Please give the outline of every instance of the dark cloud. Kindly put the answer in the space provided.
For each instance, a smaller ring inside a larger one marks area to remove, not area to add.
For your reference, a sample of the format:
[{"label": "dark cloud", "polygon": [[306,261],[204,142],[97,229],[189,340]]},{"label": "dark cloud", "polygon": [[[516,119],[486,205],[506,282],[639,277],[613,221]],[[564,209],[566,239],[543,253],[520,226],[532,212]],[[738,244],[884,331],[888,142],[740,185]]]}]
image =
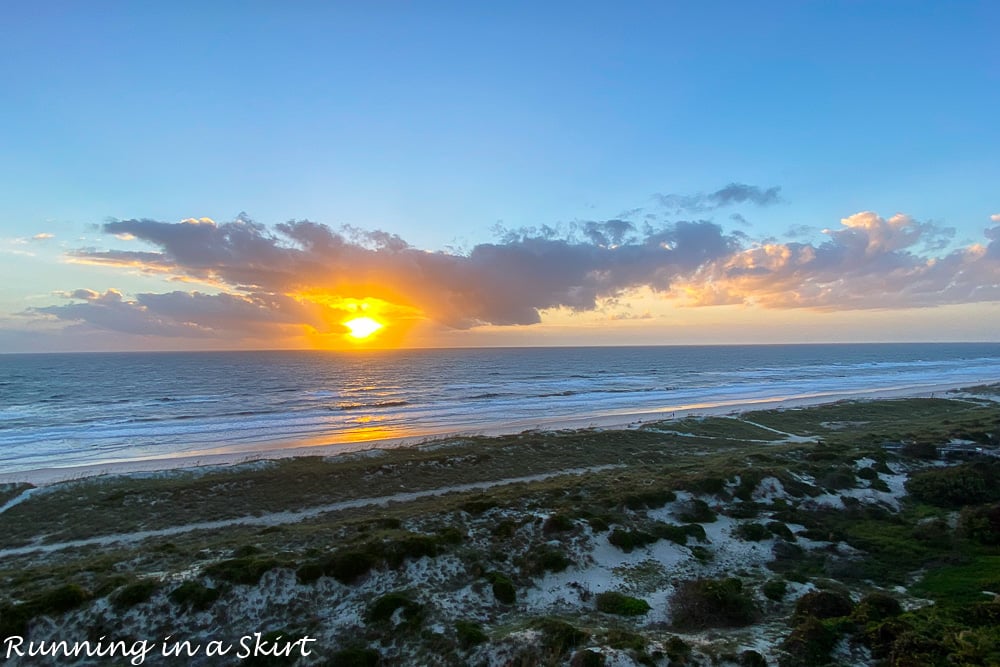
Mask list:
[{"label": "dark cloud", "polygon": [[764,189],[757,186],[736,183],[732,183],[712,193],[701,193],[693,195],[663,194],[653,195],[659,204],[669,210],[677,212],[700,213],[734,205],[747,204],[763,207],[768,206],[781,202],[780,187],[776,186]]},{"label": "dark cloud", "polygon": [[577,310],[593,309],[597,299],[647,284],[666,290],[676,275],[735,250],[738,241],[710,222],[683,222],[638,233],[633,224],[619,219],[578,225],[582,239],[554,238],[554,229],[507,231],[500,243],[476,245],[466,256],[415,250],[397,236],[381,232],[337,231],[309,220],[278,224],[273,231],[246,219],[221,224],[198,222],[167,223],[149,220],[114,221],[103,226],[108,234],[126,234],[159,247],[161,252],[104,251],[84,250],[73,253],[76,260],[143,268],[211,282],[245,293],[282,295],[321,291],[349,298],[373,297],[418,308],[429,318],[451,327],[465,328],[482,324],[537,324],[540,310],[562,306]]}]

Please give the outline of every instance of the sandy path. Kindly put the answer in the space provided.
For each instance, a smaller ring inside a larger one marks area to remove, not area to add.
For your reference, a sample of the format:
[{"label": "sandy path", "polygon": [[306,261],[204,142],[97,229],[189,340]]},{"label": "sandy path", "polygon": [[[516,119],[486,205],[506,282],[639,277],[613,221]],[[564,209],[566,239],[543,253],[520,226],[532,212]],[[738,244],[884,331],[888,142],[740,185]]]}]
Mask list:
[{"label": "sandy path", "polygon": [[276,512],[214,521],[200,522],[159,529],[107,535],[90,538],[47,544],[39,544],[0,550],[0,558],[36,553],[49,553],[65,549],[107,545],[117,543],[125,544],[139,542],[150,538],[163,537],[203,530],[215,530],[235,526],[271,526],[294,523],[326,513],[370,506],[384,506],[396,502],[409,502],[420,499],[448,494],[488,489],[512,484],[536,482],[567,475],[579,475],[623,467],[620,463],[570,469],[527,476],[463,484],[420,491],[401,493],[388,496],[361,498],[291,511]]}]

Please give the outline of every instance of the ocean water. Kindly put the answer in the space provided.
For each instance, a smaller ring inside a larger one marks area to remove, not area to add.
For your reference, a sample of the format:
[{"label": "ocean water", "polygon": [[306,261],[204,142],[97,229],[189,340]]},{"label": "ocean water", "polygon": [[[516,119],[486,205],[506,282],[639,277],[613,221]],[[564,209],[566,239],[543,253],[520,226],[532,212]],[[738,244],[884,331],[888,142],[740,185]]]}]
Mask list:
[{"label": "ocean water", "polygon": [[347,443],[502,428],[528,429],[567,420],[585,426],[587,419],[641,414],[644,420],[692,407],[726,406],[788,398],[832,396],[872,391],[925,388],[943,384],[958,386],[1000,381],[1000,344],[861,344],[849,345],[708,346],[597,348],[542,348],[350,352],[234,352],[0,355],[0,472],[222,453],[251,454],[281,446]]}]

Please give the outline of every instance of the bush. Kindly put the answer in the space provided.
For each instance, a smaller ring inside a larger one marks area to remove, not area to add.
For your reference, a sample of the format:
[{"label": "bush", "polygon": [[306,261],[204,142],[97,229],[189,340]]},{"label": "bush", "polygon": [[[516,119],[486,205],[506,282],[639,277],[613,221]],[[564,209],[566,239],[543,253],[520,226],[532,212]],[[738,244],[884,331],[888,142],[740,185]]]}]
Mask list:
[{"label": "bush", "polygon": [[320,567],[324,575],[333,577],[339,582],[346,585],[353,584],[369,573],[372,568],[377,564],[377,559],[373,554],[363,551],[347,550],[331,554],[320,562]]},{"label": "bush", "polygon": [[767,660],[757,651],[747,649],[740,654],[738,663],[740,667],[767,667]]},{"label": "bush", "polygon": [[771,534],[767,527],[759,523],[751,522],[738,525],[735,530],[736,536],[743,540],[757,542],[769,538]]},{"label": "bush", "polygon": [[460,646],[465,649],[471,648],[488,640],[488,637],[479,623],[463,620],[459,620],[455,622],[455,627],[458,640]]},{"label": "bush", "polygon": [[784,522],[776,521],[771,521],[766,524],[766,528],[774,535],[786,541],[791,542],[796,541],[796,537]]},{"label": "bush", "polygon": [[662,507],[668,503],[676,500],[676,495],[672,490],[666,489],[659,490],[651,490],[629,494],[623,498],[623,503],[627,508],[632,510],[651,509],[657,509]]},{"label": "bush", "polygon": [[824,619],[847,616],[851,614],[854,606],[850,599],[846,594],[822,590],[808,593],[797,601],[793,618],[793,622],[798,623],[807,617],[813,617],[819,619]]},{"label": "bush", "polygon": [[1000,545],[1000,503],[988,506],[967,507],[962,510],[958,525],[959,533],[964,537],[980,544],[991,546]]},{"label": "bush", "polygon": [[620,528],[615,528],[608,537],[609,543],[617,547],[626,553],[630,553],[636,548],[655,543],[659,538],[649,533],[642,531],[627,531]]},{"label": "bush", "polygon": [[589,634],[563,621],[552,618],[542,618],[532,622],[531,626],[541,632],[543,649],[552,656],[561,656],[571,650],[575,650],[578,646],[589,639]]},{"label": "bush", "polygon": [[686,545],[688,538],[688,533],[683,526],[669,524],[661,522],[658,522],[653,525],[652,530],[656,538],[661,539],[665,539],[679,545]]},{"label": "bush", "polygon": [[762,586],[761,591],[765,597],[773,601],[779,601],[785,598],[787,590],[787,582],[783,579],[779,578],[775,578],[768,581]]},{"label": "bush", "polygon": [[717,580],[700,579],[683,582],[671,597],[672,620],[675,626],[682,629],[696,630],[714,627],[742,627],[755,622],[759,615],[759,611],[751,596],[745,592],[741,580],[734,578]]},{"label": "bush", "polygon": [[871,481],[870,486],[871,489],[874,490],[887,493],[891,491],[891,489],[886,481],[879,478]]},{"label": "bush", "polygon": [[35,615],[43,615],[62,614],[78,607],[90,598],[90,594],[77,584],[65,584],[41,594],[28,603]]},{"label": "bush", "polygon": [[366,613],[366,620],[373,623],[385,623],[390,621],[397,610],[402,610],[402,620],[404,625],[418,625],[422,617],[422,605],[412,600],[405,593],[397,592],[392,592],[377,598],[369,607]]},{"label": "bush", "polygon": [[530,576],[540,576],[547,572],[560,572],[565,570],[574,563],[558,548],[550,545],[541,545],[528,551],[519,561],[524,572]]},{"label": "bush", "polygon": [[548,535],[561,532],[566,532],[573,529],[575,525],[572,519],[566,515],[557,513],[550,516],[544,523],[542,527],[543,534]]},{"label": "bush", "polygon": [[211,607],[214,602],[220,597],[221,593],[218,589],[208,587],[196,581],[186,581],[168,594],[169,599],[177,605],[187,610],[203,611]]},{"label": "bush", "polygon": [[145,602],[149,600],[157,589],[158,585],[154,580],[146,579],[131,583],[123,587],[116,592],[112,599],[113,605],[118,609],[126,609]]},{"label": "bush", "polygon": [[705,494],[717,494],[721,493],[725,490],[726,486],[725,480],[719,477],[705,477],[693,480],[688,485],[688,490],[694,493]]},{"label": "bush", "polygon": [[644,651],[648,641],[640,634],[619,628],[613,628],[608,630],[605,640],[605,642],[609,647],[620,650],[629,649],[636,651]]},{"label": "bush", "polygon": [[998,471],[999,463],[985,463],[979,462],[974,464],[963,464],[955,467],[926,470],[913,474],[906,483],[906,491],[916,499],[942,508],[956,508],[1000,500],[1000,475]]},{"label": "bush", "polygon": [[264,573],[280,565],[276,559],[260,559],[252,557],[241,557],[217,562],[205,568],[201,573],[215,579],[236,584],[257,585]]},{"label": "bush", "polygon": [[492,592],[496,600],[504,604],[513,604],[516,600],[516,589],[512,581],[504,574],[497,572],[490,572],[484,576],[492,585]]},{"label": "bush", "polygon": [[382,664],[381,655],[377,650],[370,648],[346,648],[334,652],[327,663],[329,667],[378,667]]},{"label": "bush", "polygon": [[678,510],[677,517],[682,521],[689,523],[710,523],[717,520],[717,516],[710,508],[706,502],[700,499],[692,499],[683,504]]},{"label": "bush", "polygon": [[870,467],[864,467],[857,470],[856,475],[858,478],[871,481],[877,479],[878,479],[878,473],[874,468]]},{"label": "bush", "polygon": [[603,667],[606,663],[606,659],[604,655],[598,652],[585,649],[573,654],[570,661],[570,667]]},{"label": "bush", "polygon": [[783,642],[781,648],[788,654],[781,658],[779,663],[781,667],[811,667],[828,664],[831,652],[837,641],[837,634],[813,616],[804,619]]},{"label": "bush", "polygon": [[596,598],[596,607],[600,612],[625,616],[640,616],[646,614],[651,608],[649,604],[644,600],[636,598],[617,592],[610,591],[599,594]]},{"label": "bush", "polygon": [[874,592],[865,596],[858,604],[852,614],[852,619],[862,624],[877,622],[900,615],[903,611],[900,602],[895,598],[887,594],[879,592]]},{"label": "bush", "polygon": [[825,474],[818,482],[819,486],[827,489],[834,490],[850,489],[856,487],[856,477],[852,470],[845,468],[839,468]]}]

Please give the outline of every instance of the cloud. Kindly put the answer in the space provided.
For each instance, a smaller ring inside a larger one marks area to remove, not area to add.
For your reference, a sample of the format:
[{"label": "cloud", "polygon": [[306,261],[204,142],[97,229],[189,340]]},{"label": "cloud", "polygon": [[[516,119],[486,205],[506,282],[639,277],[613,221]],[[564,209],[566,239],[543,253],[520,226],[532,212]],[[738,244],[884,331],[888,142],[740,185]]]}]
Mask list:
[{"label": "cloud", "polygon": [[953,237],[954,230],[898,214],[887,219],[870,212],[862,212],[843,219],[839,228],[823,230],[828,239],[817,245],[805,243],[765,243],[746,248],[723,259],[704,264],[684,282],[678,281],[675,290],[684,292],[691,305],[754,304],[771,308],[813,308],[827,310],[919,307],[1000,300],[1000,227],[987,230],[988,245],[977,244],[939,256],[932,253],[941,250],[943,240]]},{"label": "cloud", "polygon": [[991,220],[994,222],[1000,223],[1000,213],[996,214],[994,214],[990,216]]},{"label": "cloud", "polygon": [[725,256],[738,246],[738,237],[726,235],[719,226],[702,220],[637,231],[632,223],[616,220],[580,225],[583,240],[553,237],[551,229],[538,233],[507,231],[502,242],[476,245],[466,256],[414,249],[396,235],[380,231],[366,232],[351,228],[338,231],[312,221],[294,221],[277,225],[272,230],[243,217],[229,223],[170,223],[147,220],[114,221],[103,225],[107,234],[127,233],[160,248],[159,252],[79,250],[71,254],[77,261],[135,268],[202,280],[242,293],[280,295],[329,294],[358,299],[371,297],[419,309],[427,318],[456,329],[484,324],[523,325],[540,322],[539,310],[563,306],[576,310],[593,310],[597,299],[645,285],[667,290],[672,279],[706,261]]},{"label": "cloud", "polygon": [[36,241],[41,241],[51,239],[55,237],[55,235],[47,232],[39,233],[31,237],[31,240]]},{"label": "cloud", "polygon": [[[33,309],[31,313],[75,326],[108,329],[131,334],[227,339],[292,335],[296,332],[341,333],[344,321],[361,300],[376,299],[394,320],[420,318],[454,330],[486,325],[510,326],[538,324],[547,310],[596,311],[639,289],[692,306],[747,304],[768,308],[809,308],[827,310],[924,307],[1000,300],[1000,224],[986,229],[983,242],[948,251],[955,230],[899,213],[887,218],[868,211],[842,218],[838,226],[821,231],[825,239],[815,243],[815,227],[796,227],[802,239],[754,241],[742,232],[727,232],[711,221],[691,220],[656,226],[619,219],[579,222],[563,228],[498,229],[498,240],[474,246],[466,252],[432,252],[416,248],[394,233],[346,227],[337,229],[305,219],[267,227],[243,215],[230,222],[191,218],[177,223],[140,219],[107,222],[101,229],[112,237],[127,235],[152,249],[132,250],[84,248],[71,252],[73,261],[145,271],[176,280],[209,284],[220,293],[185,291],[139,294],[129,298],[119,292],[78,289],[59,294],[72,302]],[[707,201],[772,201],[778,190],[730,186],[703,198]],[[628,317],[629,308],[614,308],[615,318]]]},{"label": "cloud", "polygon": [[750,204],[762,207],[773,205],[781,202],[779,186],[767,188],[737,183],[732,183],[712,193],[701,193],[693,195],[663,194],[653,195],[663,208],[678,212],[700,213],[739,204]]}]

